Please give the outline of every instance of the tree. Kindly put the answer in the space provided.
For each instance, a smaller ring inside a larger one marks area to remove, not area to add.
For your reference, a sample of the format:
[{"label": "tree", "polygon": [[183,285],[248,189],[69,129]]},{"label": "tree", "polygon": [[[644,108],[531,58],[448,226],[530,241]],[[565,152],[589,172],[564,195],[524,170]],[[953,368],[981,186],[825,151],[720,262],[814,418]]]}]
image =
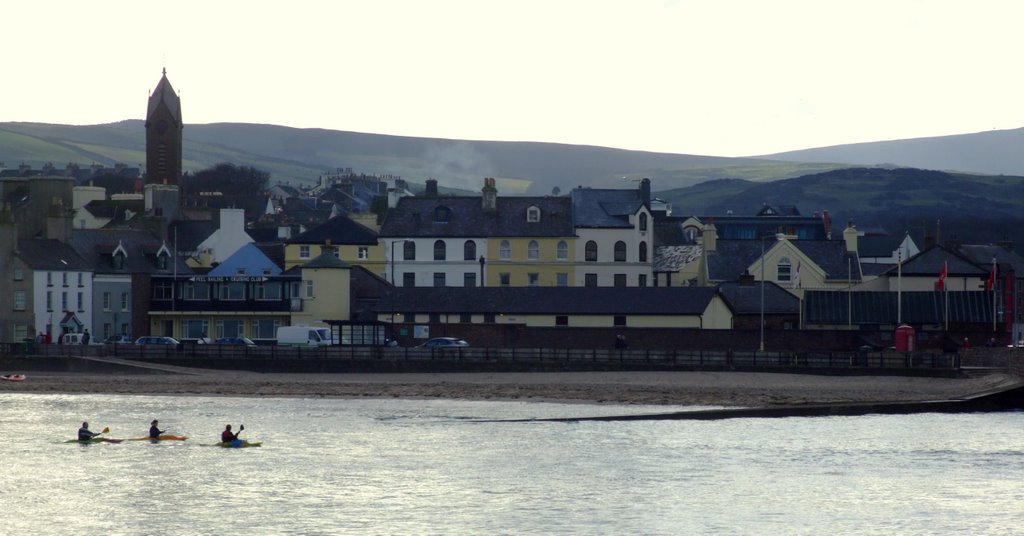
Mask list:
[{"label": "tree", "polygon": [[188,192],[195,193],[206,191],[218,191],[226,196],[235,195],[249,195],[265,193],[270,177],[270,173],[247,166],[239,166],[229,163],[222,163],[210,168],[201,170],[183,179],[186,183],[185,187]]}]

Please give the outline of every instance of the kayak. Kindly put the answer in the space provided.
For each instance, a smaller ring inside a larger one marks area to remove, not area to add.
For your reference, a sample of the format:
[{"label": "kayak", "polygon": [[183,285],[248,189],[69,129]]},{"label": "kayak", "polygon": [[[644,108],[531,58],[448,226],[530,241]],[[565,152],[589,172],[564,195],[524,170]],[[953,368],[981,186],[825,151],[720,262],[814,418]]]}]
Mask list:
[{"label": "kayak", "polygon": [[260,447],[262,443],[260,442],[252,442],[245,440],[236,440],[228,442],[222,442],[216,443],[209,446],[217,446],[225,448],[239,448]]},{"label": "kayak", "polygon": [[27,377],[23,374],[7,374],[5,375],[0,375],[0,379],[8,381],[24,381]]},{"label": "kayak", "polygon": [[147,437],[143,437],[129,438],[128,441],[141,441],[145,440],[156,441],[183,441],[189,439],[185,436],[173,435],[166,434],[168,435],[161,435],[156,438]]},{"label": "kayak", "polygon": [[104,438],[99,437],[95,437],[87,440],[80,440],[76,439],[66,440],[65,443],[93,444],[94,443],[121,443],[124,439]]}]

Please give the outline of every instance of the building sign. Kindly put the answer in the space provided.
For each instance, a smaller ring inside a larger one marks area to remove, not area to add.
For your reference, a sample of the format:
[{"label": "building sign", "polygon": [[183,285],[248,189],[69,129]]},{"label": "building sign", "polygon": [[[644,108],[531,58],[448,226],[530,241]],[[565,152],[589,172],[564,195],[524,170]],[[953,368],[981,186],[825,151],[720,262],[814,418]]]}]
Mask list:
[{"label": "building sign", "polygon": [[191,282],[264,282],[268,280],[268,277],[256,276],[195,276],[189,279]]}]

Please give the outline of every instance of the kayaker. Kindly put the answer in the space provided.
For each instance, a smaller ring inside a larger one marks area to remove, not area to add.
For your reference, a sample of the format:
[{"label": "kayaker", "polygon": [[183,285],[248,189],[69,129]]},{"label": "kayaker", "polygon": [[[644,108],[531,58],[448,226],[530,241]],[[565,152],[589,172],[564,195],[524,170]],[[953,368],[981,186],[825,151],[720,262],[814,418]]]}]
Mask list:
[{"label": "kayaker", "polygon": [[81,427],[78,431],[78,441],[87,441],[100,434],[96,433],[89,430],[89,422],[83,422]]},{"label": "kayaker", "polygon": [[232,433],[232,427],[229,423],[224,430],[221,435],[221,442],[228,443],[233,441],[238,440],[238,434],[244,430],[244,424],[239,426],[239,431],[236,433]]},{"label": "kayaker", "polygon": [[154,420],[151,422],[151,426],[149,430],[149,437],[153,439],[159,439],[159,436],[165,432],[165,431],[158,429],[158,420]]}]

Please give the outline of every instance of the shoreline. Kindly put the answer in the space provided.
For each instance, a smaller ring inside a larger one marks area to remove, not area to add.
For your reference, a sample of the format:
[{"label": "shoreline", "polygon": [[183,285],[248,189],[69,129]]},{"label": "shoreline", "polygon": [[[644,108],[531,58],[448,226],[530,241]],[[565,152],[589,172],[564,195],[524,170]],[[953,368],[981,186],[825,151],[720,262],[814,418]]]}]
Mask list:
[{"label": "shoreline", "polygon": [[0,393],[108,394],[129,395],[278,397],[297,398],[384,399],[437,399],[635,405],[744,407],[751,408],[865,402],[900,402],[950,400],[981,392],[1020,381],[1016,376],[997,374],[972,378],[933,378],[890,376],[825,376],[801,374],[732,372],[567,372],[545,373],[405,373],[365,374],[269,374],[256,372],[176,368],[147,374],[78,372],[26,372],[27,380],[19,382],[0,381]]}]

